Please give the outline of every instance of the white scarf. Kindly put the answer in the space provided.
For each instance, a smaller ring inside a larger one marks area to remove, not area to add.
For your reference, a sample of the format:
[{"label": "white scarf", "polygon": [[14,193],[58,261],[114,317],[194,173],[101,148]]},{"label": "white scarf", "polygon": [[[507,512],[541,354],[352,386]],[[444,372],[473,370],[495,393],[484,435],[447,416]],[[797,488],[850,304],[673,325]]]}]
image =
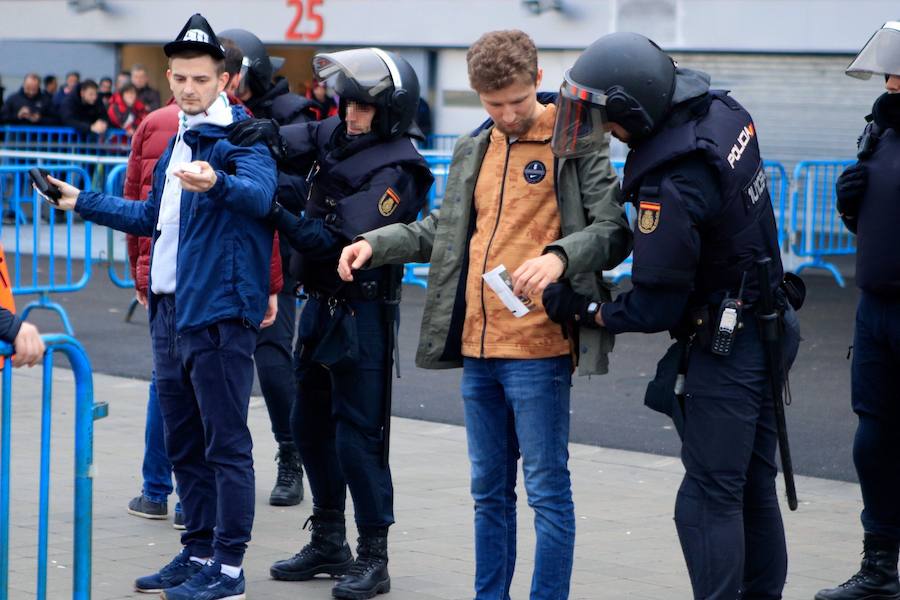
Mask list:
[{"label": "white scarf", "polygon": [[170,294],[175,292],[176,282],[177,254],[179,239],[180,211],[182,191],[181,180],[173,174],[182,164],[193,161],[192,149],[183,140],[185,132],[203,125],[226,127],[233,122],[233,113],[226,94],[222,92],[205,112],[195,115],[187,115],[181,110],[178,115],[179,128],[170,158],[165,171],[166,177],[160,201],[157,230],[161,232],[154,245],[151,267],[152,292],[156,294]]}]

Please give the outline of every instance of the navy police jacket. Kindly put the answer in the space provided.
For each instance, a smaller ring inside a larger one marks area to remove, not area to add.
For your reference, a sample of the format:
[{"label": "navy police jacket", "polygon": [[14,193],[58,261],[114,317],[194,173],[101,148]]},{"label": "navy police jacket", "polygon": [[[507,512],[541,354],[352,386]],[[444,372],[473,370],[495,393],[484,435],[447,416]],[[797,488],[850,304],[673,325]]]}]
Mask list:
[{"label": "navy police jacket", "polygon": [[881,127],[872,122],[867,128],[862,139],[869,135],[874,137],[876,145],[859,160],[869,172],[865,194],[860,204],[856,226],[857,242],[856,265],[856,283],[862,290],[892,298],[900,298],[900,238],[895,230],[900,220],[900,135],[894,127]]},{"label": "navy police jacket", "polygon": [[[175,298],[177,331],[186,331],[201,328],[222,320],[242,319],[247,326],[258,328],[266,310],[269,285],[269,268],[273,239],[273,229],[260,219],[269,213],[276,188],[276,166],[264,144],[247,147],[234,146],[227,139],[228,128],[205,125],[185,132],[185,141],[193,150],[193,160],[205,160],[216,170],[217,182],[207,193],[182,192]],[[146,202],[134,202],[96,192],[81,192],[75,208],[85,219],[134,235],[158,237],[156,227],[167,165],[174,145],[174,138],[155,166],[152,188]],[[250,118],[243,106],[233,105],[232,109],[235,122]],[[152,320],[156,304],[155,295],[150,296],[150,315]]]},{"label": "navy police jacket", "polygon": [[632,277],[634,289],[603,306],[603,320],[613,333],[628,331],[653,332],[676,328],[688,308],[708,305],[717,306],[725,296],[737,296],[743,280],[742,300],[751,305],[760,295],[754,262],[766,256],[773,259],[770,285],[776,290],[783,276],[778,245],[776,225],[754,123],[745,109],[723,91],[705,91],[678,106],[658,133],[631,149],[626,162],[623,189],[627,200],[633,202],[637,210]]},{"label": "navy police jacket", "polygon": [[[321,121],[283,127],[279,130],[286,143],[289,160],[297,170],[309,170],[309,195],[304,218],[298,218],[283,212],[277,227],[303,259],[301,279],[307,289],[325,293],[332,293],[344,285],[335,273],[340,250],[360,234],[394,223],[409,223],[415,220],[424,206],[434,178],[425,160],[406,136],[384,140],[371,133],[357,136],[348,136],[343,122],[337,116]],[[359,273],[360,281],[383,278],[383,268]]]}]

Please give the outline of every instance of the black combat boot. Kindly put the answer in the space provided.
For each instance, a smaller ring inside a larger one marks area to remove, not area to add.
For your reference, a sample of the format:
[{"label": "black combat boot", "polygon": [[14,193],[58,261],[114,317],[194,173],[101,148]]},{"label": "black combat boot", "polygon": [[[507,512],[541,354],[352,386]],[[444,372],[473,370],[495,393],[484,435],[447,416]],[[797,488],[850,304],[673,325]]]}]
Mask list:
[{"label": "black combat boot", "polygon": [[332,590],[332,597],[347,600],[365,600],[390,591],[390,578],[387,568],[388,559],[387,552],[387,539],[386,532],[378,537],[361,535],[358,540],[357,553],[356,559],[342,579],[336,583]]},{"label": "black combat boot", "polygon": [[346,539],[346,531],[343,513],[335,510],[325,510],[314,507],[313,514],[304,525],[305,529],[308,524],[311,534],[310,542],[291,558],[274,563],[270,569],[270,576],[276,580],[295,581],[309,580],[318,574],[325,574],[335,577],[345,574],[353,563],[353,557]]},{"label": "black combat boot", "polygon": [[847,581],[835,588],[821,590],[815,595],[815,600],[900,600],[900,581],[898,581],[898,543],[866,534],[861,569]]},{"label": "black combat boot", "polygon": [[279,450],[275,460],[278,462],[276,483],[270,495],[269,504],[275,506],[291,506],[299,504],[302,500],[304,492],[302,464],[298,450],[292,442],[279,443]]}]

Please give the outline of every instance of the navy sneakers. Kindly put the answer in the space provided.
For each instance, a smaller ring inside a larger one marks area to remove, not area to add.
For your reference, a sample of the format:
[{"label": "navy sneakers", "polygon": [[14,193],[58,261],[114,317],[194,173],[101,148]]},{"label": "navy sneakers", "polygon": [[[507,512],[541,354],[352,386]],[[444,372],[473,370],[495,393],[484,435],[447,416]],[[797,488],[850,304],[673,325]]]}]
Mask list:
[{"label": "navy sneakers", "polygon": [[221,565],[217,562],[210,562],[191,578],[180,585],[163,591],[160,597],[166,600],[245,600],[245,581],[243,572],[236,578],[229,577],[221,572]]},{"label": "navy sneakers", "polygon": [[135,584],[135,590],[144,593],[159,593],[164,590],[178,586],[191,578],[202,570],[203,565],[191,560],[186,548],[169,563],[156,573],[136,579]]}]

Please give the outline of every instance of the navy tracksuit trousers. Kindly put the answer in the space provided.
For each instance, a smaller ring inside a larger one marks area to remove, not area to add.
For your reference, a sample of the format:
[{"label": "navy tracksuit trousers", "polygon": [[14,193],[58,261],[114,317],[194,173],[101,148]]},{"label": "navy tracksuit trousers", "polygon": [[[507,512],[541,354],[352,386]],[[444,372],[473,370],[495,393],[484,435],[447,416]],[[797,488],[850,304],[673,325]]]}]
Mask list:
[{"label": "navy tracksuit trousers", "polygon": [[176,476],[186,527],[181,540],[194,557],[212,557],[228,565],[240,566],[250,536],[254,514],[255,488],[251,437],[247,422],[249,400],[253,378],[253,355],[257,338],[257,330],[238,319],[220,321],[200,330],[175,333],[175,297],[168,295],[158,297],[156,310],[150,325],[159,402],[166,428],[166,448]]}]

